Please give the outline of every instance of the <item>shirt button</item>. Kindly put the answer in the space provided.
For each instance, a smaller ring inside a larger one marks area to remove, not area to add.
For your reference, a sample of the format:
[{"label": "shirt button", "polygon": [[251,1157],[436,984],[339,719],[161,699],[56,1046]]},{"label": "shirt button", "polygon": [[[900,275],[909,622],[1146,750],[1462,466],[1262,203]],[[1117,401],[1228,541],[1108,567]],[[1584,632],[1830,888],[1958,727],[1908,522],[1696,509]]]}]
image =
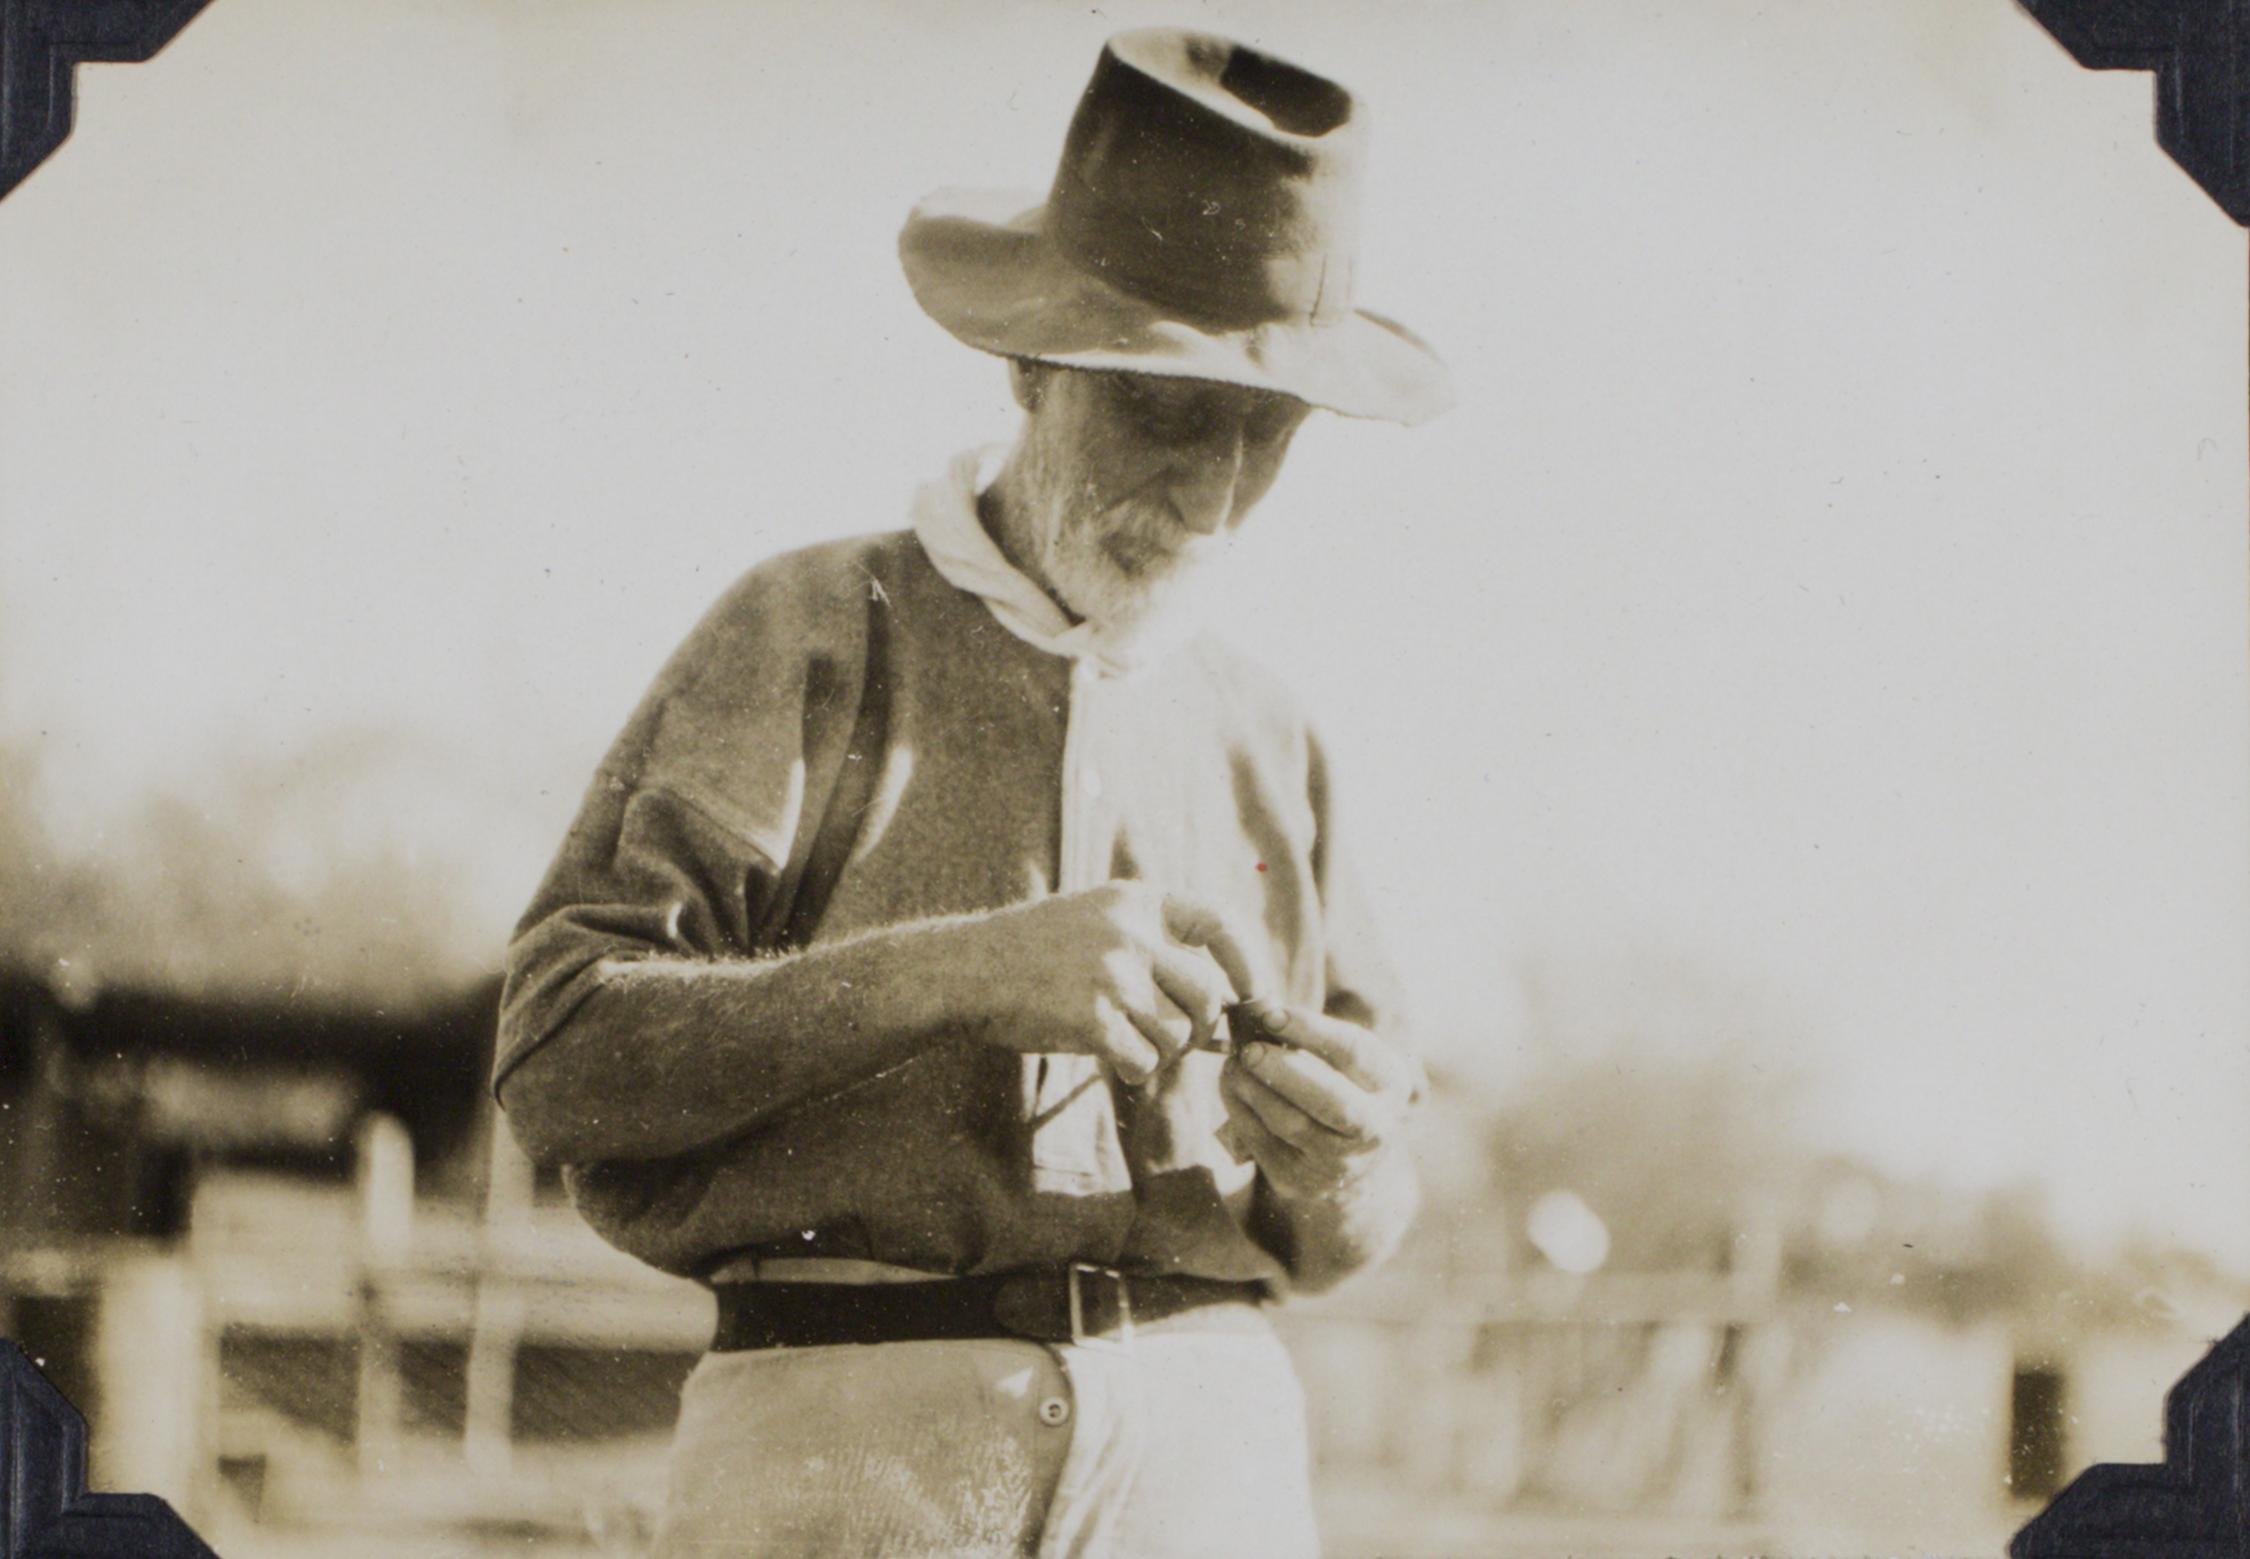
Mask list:
[{"label": "shirt button", "polygon": [[1039,1403],[1037,1410],[1040,1421],[1048,1427],[1059,1427],[1068,1422],[1071,1411],[1070,1405],[1065,1399],[1058,1397],[1047,1397]]},{"label": "shirt button", "polygon": [[1098,801],[1103,795],[1103,784],[1099,771],[1089,766],[1081,770],[1080,781],[1081,789],[1089,801]]}]

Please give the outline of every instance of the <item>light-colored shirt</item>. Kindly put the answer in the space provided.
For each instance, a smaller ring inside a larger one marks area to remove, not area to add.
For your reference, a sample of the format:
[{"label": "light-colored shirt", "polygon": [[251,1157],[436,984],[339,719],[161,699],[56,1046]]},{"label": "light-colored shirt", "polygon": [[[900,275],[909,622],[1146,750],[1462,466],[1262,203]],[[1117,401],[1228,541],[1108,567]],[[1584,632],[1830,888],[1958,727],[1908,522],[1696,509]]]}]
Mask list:
[{"label": "light-colored shirt", "polygon": [[[1393,986],[1332,837],[1325,759],[1291,702],[1271,676],[1205,635],[1123,668],[1102,656],[1057,654],[1000,625],[981,597],[950,584],[911,531],[823,544],[761,564],[725,595],[674,655],[612,746],[509,949],[495,1082],[572,1024],[613,1024],[619,1043],[677,1048],[684,1087],[731,1088],[747,1101],[735,1130],[681,1153],[565,1165],[565,1181],[585,1218],[609,1241],[660,1268],[699,1279],[740,1255],[850,1257],[946,1274],[1077,1262],[1287,1284],[1281,1262],[1247,1233],[1254,1171],[1220,1146],[1219,1056],[1193,1052],[1136,1089],[1079,1054],[1022,1055],[961,1036],[939,1036],[904,1063],[836,1093],[797,1095],[788,1083],[805,1065],[779,1042],[731,1047],[755,1076],[699,1075],[693,1062],[710,1006],[677,1001],[678,982],[616,984],[618,968],[644,958],[702,964],[756,958],[931,917],[984,911],[1136,877],[1215,907],[1245,940],[1264,995],[1390,1030]],[[973,499],[972,466],[952,478]]]}]

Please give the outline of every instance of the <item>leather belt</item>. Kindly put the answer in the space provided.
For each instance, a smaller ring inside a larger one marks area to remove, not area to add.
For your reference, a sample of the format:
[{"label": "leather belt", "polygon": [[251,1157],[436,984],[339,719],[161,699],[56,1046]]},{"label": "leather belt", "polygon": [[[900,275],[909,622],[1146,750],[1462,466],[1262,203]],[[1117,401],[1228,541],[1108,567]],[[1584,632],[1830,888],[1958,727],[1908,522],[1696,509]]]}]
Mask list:
[{"label": "leather belt", "polygon": [[1086,1345],[1123,1345],[1139,1330],[1263,1330],[1264,1285],[1183,1276],[1129,1274],[1075,1263],[1067,1267],[916,1282],[878,1283],[749,1282],[717,1285],[718,1316],[712,1352],[949,1339],[1004,1338]]}]

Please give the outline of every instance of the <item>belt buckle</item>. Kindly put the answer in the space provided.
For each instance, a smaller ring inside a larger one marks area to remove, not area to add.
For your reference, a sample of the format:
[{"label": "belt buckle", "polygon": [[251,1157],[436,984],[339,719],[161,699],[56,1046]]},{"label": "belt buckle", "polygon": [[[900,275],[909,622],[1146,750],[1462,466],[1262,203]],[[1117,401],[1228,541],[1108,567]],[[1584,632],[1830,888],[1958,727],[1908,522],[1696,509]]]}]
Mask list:
[{"label": "belt buckle", "polygon": [[[1126,1277],[1118,1270],[1075,1261],[1068,1266],[1066,1276],[1071,1342],[1076,1346],[1122,1348],[1130,1345],[1133,1335],[1133,1320]],[[1101,1309],[1098,1299],[1103,1285],[1087,1285],[1087,1277],[1106,1279],[1115,1325],[1105,1327],[1098,1314],[1089,1328],[1088,1311]],[[1089,1305],[1089,1289],[1098,1302]]]}]

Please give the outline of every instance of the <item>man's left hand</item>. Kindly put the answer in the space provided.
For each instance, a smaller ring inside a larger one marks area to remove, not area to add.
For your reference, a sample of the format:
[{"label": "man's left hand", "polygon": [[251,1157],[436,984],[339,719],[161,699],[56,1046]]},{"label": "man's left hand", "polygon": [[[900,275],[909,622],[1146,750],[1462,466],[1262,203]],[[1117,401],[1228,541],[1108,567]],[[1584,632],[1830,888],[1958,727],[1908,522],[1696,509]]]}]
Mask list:
[{"label": "man's left hand", "polygon": [[1220,1086],[1229,1121],[1223,1131],[1238,1152],[1247,1152],[1276,1192],[1289,1201],[1331,1197],[1360,1181],[1395,1142],[1408,1109],[1419,1092],[1420,1067],[1408,1054],[1365,1027],[1315,1011],[1260,1006],[1254,1016],[1273,1039],[1252,1039],[1227,1060]]}]

